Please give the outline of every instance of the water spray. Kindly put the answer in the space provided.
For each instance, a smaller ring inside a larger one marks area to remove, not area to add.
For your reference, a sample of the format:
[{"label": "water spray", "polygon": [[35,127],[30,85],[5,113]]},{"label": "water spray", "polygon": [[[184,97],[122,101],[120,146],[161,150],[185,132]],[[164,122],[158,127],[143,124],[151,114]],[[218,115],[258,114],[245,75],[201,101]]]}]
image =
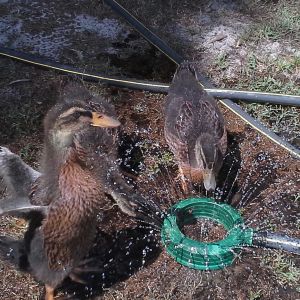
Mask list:
[{"label": "water spray", "polygon": [[[253,228],[246,227],[243,219],[238,210],[227,204],[215,202],[212,198],[191,198],[179,202],[171,208],[169,214],[165,219],[162,227],[161,236],[167,251],[177,262],[188,267],[201,270],[214,270],[221,269],[232,264],[235,258],[242,248],[254,246],[284,250],[296,254],[300,254],[300,240],[275,233],[255,231]],[[183,226],[201,218],[208,219],[216,222],[224,227],[228,234],[223,239],[212,242],[203,242],[192,239],[186,236],[183,232]]]}]

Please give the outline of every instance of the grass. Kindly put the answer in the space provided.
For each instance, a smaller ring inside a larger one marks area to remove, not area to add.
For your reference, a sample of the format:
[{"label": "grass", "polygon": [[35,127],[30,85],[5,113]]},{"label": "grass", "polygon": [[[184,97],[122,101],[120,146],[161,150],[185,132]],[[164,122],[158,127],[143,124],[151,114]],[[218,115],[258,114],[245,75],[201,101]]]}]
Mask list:
[{"label": "grass", "polygon": [[31,166],[37,168],[38,166],[37,159],[39,156],[41,149],[41,145],[36,143],[31,143],[29,142],[22,147],[19,153],[20,157],[27,163]]},{"label": "grass", "polygon": [[288,285],[292,286],[296,286],[299,284],[300,280],[300,268],[296,266],[294,262],[281,253],[280,252],[276,252],[276,254],[271,256],[272,255],[267,255],[267,256],[263,258],[263,262],[266,263],[267,267],[272,270],[276,278],[278,283],[282,286]]},{"label": "grass", "polygon": [[256,91],[260,91],[277,93],[286,94],[293,94],[294,91],[298,93],[298,87],[294,85],[294,84],[290,82],[286,83],[275,78],[271,75],[266,75],[268,76],[263,76],[263,77],[251,82],[249,86],[250,89]]},{"label": "grass", "polygon": [[298,193],[294,195],[294,201],[299,203],[300,205],[300,194],[298,191]]},{"label": "grass", "polygon": [[247,56],[245,64],[241,71],[241,75],[243,76],[237,86],[242,88],[246,86],[250,89],[255,91],[276,92],[280,93],[300,95],[300,87],[297,81],[297,76],[294,75],[299,71],[300,65],[300,56],[295,54],[290,56],[278,56],[278,58],[272,59],[266,57],[262,58],[257,54],[252,52]]},{"label": "grass", "polygon": [[157,155],[153,157],[153,164],[150,166],[149,171],[153,174],[157,174],[161,169],[163,167],[167,168],[175,165],[174,158],[172,153],[166,150],[167,151],[163,151]]},{"label": "grass", "polygon": [[267,220],[269,219],[265,220],[264,225],[263,225],[265,228],[265,230],[273,232],[276,232],[278,229],[278,224],[275,223],[274,220]]},{"label": "grass", "polygon": [[254,25],[243,35],[242,40],[245,41],[252,41],[256,43],[266,40],[276,41],[285,38],[289,37],[299,41],[300,21],[300,14],[299,5],[294,1],[286,2],[288,1],[280,1],[279,5],[277,5],[275,9],[270,5],[263,5],[262,1],[259,1],[259,5],[261,6],[261,9],[265,10],[267,15],[269,16],[267,20],[263,20],[259,23]]},{"label": "grass", "polygon": [[[300,11],[299,6],[293,1],[280,1],[275,7],[262,1],[255,1],[256,9],[265,10],[267,18],[262,17],[262,19],[252,26],[242,37],[242,41],[247,44],[255,43],[254,50],[249,54],[241,71],[241,75],[237,83],[237,88],[256,91],[271,92],[283,94],[287,94],[300,95],[300,88],[298,75],[300,67],[300,54],[291,54],[286,51],[283,41],[289,40],[290,45],[296,44],[295,50],[299,47],[298,42],[300,42]],[[243,104],[241,104],[247,112],[288,141],[297,145],[296,139],[300,134],[300,122],[299,118],[300,110],[299,108],[276,105]],[[268,41],[271,48],[277,39],[281,42],[273,52],[269,49],[265,49],[262,42]],[[260,44],[259,48],[256,47]]]},{"label": "grass", "polygon": [[[300,57],[296,55],[287,57],[281,57],[277,59],[260,58],[254,53],[249,54],[243,69],[240,80],[237,84],[237,88],[256,91],[280,93],[281,94],[289,94],[300,95],[300,87],[295,74],[299,71],[300,65]],[[291,142],[300,135],[300,121],[299,116],[300,112],[300,108],[278,105],[246,104],[241,104],[247,112],[259,120],[276,133],[280,135],[287,140]]]},{"label": "grass", "polygon": [[262,291],[261,290],[255,291],[250,290],[249,295],[249,300],[257,300],[261,299],[262,295]]},{"label": "grass", "polygon": [[229,66],[228,55],[225,53],[223,53],[219,55],[216,60],[215,65],[216,69],[219,70],[224,70]]},{"label": "grass", "polygon": [[288,141],[292,141],[300,135],[300,130],[299,109],[293,107],[289,108],[279,105],[269,105],[253,104],[244,105],[247,112],[272,129],[276,133],[280,135]]},{"label": "grass", "polygon": [[289,59],[285,59],[279,58],[277,61],[277,65],[278,71],[284,72],[288,72],[290,73],[296,71],[300,68],[300,56],[294,55],[296,56],[293,56]]}]

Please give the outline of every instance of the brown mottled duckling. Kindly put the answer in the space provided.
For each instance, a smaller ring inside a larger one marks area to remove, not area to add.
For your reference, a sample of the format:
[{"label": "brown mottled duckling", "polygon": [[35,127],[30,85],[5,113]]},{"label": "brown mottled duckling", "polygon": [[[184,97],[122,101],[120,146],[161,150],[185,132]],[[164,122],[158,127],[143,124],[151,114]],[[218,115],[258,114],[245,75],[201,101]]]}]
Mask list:
[{"label": "brown mottled duckling", "polygon": [[31,203],[35,205],[47,205],[57,198],[56,191],[58,182],[58,171],[61,170],[61,166],[66,163],[66,158],[76,161],[84,162],[85,166],[95,179],[101,182],[103,191],[114,198],[121,210],[127,214],[135,217],[141,213],[146,217],[148,212],[157,212],[158,207],[155,207],[140,195],[134,193],[132,187],[127,185],[119,169],[117,162],[117,131],[113,128],[121,125],[116,119],[116,115],[113,106],[101,98],[93,96],[83,87],[77,84],[71,83],[66,86],[61,95],[59,103],[49,112],[44,121],[45,133],[45,138],[44,157],[42,161],[42,175],[33,186],[34,195],[31,199]]},{"label": "brown mottled duckling", "polygon": [[121,125],[115,117],[113,109],[109,104],[99,98],[96,103],[88,101],[96,100],[83,89],[70,84],[67,88],[69,96],[72,90],[74,98],[70,101],[65,101],[56,105],[49,111],[44,120],[45,132],[45,152],[41,170],[43,175],[39,179],[36,193],[31,194],[31,203],[49,206],[48,211],[40,227],[36,228],[34,235],[30,243],[30,250],[28,254],[28,261],[31,269],[36,278],[46,283],[46,300],[54,299],[54,289],[68,276],[72,277],[72,271],[88,253],[95,235],[97,214],[107,201],[104,192],[104,184],[100,178],[94,174],[86,157],[86,145],[82,141],[86,142],[84,136],[99,129],[103,138],[99,143],[110,143],[111,147],[113,137],[103,128],[112,128]]},{"label": "brown mottled duckling", "polygon": [[[47,210],[42,210],[42,219],[40,223],[33,219],[30,225],[30,234],[25,235],[25,245],[28,263],[32,273],[37,279],[45,283],[46,287],[46,300],[52,300],[54,296],[54,290],[67,277],[76,280],[76,272],[73,272],[80,264],[89,251],[95,236],[97,215],[108,202],[106,194],[110,194],[116,201],[121,210],[131,216],[147,215],[153,208],[144,198],[134,193],[131,187],[126,184],[120,173],[116,160],[115,128],[120,125],[112,106],[100,98],[91,96],[86,89],[77,84],[68,84],[61,96],[61,101],[50,110],[44,119],[45,133],[45,146],[41,171],[42,175],[38,178],[30,195],[32,204],[46,206]],[[3,154],[13,158],[17,167],[11,169],[12,173],[19,168],[31,174],[32,170],[20,160],[20,158],[7,151]],[[6,171],[7,183],[11,179]],[[22,201],[19,208],[25,205]],[[18,208],[18,202],[13,204]],[[34,180],[33,174],[30,180]]]},{"label": "brown mottled duckling", "polygon": [[203,181],[206,190],[214,190],[216,187],[216,177],[222,165],[224,156],[227,148],[227,135],[223,116],[218,107],[215,99],[206,93],[206,92],[198,81],[195,72],[189,63],[184,62],[178,69],[174,77],[166,98],[165,119],[165,124],[164,131],[166,140],[169,146],[178,162],[180,173],[183,179],[183,185],[185,192],[187,188],[184,181],[184,177],[195,183]]}]

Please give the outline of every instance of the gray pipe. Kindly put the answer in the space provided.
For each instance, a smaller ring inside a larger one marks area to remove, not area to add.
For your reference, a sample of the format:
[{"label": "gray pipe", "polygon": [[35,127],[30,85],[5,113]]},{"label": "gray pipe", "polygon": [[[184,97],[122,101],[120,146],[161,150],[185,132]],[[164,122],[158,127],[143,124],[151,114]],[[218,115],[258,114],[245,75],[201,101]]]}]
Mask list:
[{"label": "gray pipe", "polygon": [[298,254],[300,255],[300,239],[288,237],[289,236],[281,235],[276,233],[266,232],[255,232],[253,235],[253,239],[252,244],[257,246],[283,250],[291,253]]}]

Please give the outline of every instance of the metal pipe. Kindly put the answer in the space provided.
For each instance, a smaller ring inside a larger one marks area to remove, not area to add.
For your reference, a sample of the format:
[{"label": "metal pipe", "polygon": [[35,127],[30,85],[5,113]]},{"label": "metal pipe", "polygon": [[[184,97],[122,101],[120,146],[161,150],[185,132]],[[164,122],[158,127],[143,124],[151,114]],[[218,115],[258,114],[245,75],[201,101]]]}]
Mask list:
[{"label": "metal pipe", "polygon": [[264,232],[266,231],[262,232],[254,232],[253,237],[252,244],[256,246],[275,249],[283,250],[291,253],[298,254],[300,255],[300,239],[289,237],[288,236],[270,232]]},{"label": "metal pipe", "polygon": [[289,105],[297,107],[300,107],[300,96],[294,95],[285,95],[274,93],[259,92],[251,91],[234,90],[228,89],[206,88],[205,90],[214,97],[222,99],[228,98],[232,100],[240,100],[244,102],[253,103],[268,104],[285,105]]}]

